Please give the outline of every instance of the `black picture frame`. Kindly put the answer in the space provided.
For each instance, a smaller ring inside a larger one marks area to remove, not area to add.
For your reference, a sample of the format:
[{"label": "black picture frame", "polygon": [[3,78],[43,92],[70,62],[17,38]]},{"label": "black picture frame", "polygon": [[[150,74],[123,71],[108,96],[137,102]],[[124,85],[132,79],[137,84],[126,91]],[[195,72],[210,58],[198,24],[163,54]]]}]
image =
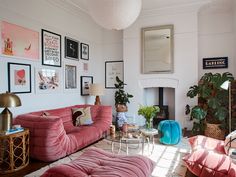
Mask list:
[{"label": "black picture frame", "polygon": [[42,65],[58,67],[61,67],[61,35],[44,29],[43,28],[41,32],[42,38]]},{"label": "black picture frame", "polygon": [[31,93],[31,66],[30,64],[14,63],[8,62],[8,91],[12,93],[18,93],[16,94],[25,93]]},{"label": "black picture frame", "polygon": [[78,60],[79,60],[79,41],[73,39],[66,36],[65,37],[65,58],[69,59]]},{"label": "black picture frame", "polygon": [[122,60],[118,61],[106,61],[105,64],[105,88],[110,89],[115,89],[115,85],[114,85],[116,82],[116,76],[118,76],[121,81],[124,81],[124,64]]},{"label": "black picture frame", "polygon": [[202,62],[203,68],[204,69],[217,69],[228,68],[228,57],[213,57],[209,58],[203,58]]},{"label": "black picture frame", "polygon": [[93,76],[81,76],[80,80],[81,82],[81,95],[84,96],[88,96],[89,94],[89,85],[92,84],[93,84]]},{"label": "black picture frame", "polygon": [[83,60],[89,60],[89,45],[85,43],[80,43],[80,58]]}]

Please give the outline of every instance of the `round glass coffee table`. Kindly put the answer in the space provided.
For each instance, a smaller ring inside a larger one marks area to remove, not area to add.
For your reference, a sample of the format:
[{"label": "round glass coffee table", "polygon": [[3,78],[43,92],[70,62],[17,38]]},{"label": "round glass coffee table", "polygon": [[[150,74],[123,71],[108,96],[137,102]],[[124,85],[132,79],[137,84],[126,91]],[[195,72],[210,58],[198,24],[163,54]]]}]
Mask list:
[{"label": "round glass coffee table", "polygon": [[117,143],[119,144],[118,151],[117,153],[119,154],[121,150],[122,146],[122,144],[125,144],[126,146],[126,153],[128,156],[129,152],[129,145],[137,145],[136,149],[137,147],[138,149],[141,142],[142,146],[142,152],[143,154],[144,147],[144,143],[145,139],[143,139],[143,138],[138,130],[136,131],[135,131],[124,133],[120,131],[118,131],[114,134],[116,135],[107,135],[105,138],[106,140],[111,141],[111,150],[114,154],[115,153],[114,149],[115,143]]}]

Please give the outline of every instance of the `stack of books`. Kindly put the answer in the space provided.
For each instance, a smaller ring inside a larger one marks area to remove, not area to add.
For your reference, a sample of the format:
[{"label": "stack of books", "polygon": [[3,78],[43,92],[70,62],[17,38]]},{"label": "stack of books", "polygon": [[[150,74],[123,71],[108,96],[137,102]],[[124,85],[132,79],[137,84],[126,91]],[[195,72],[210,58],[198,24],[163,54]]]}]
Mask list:
[{"label": "stack of books", "polygon": [[24,128],[20,127],[19,128],[11,129],[7,131],[0,132],[0,135],[7,135],[20,132],[24,131]]}]

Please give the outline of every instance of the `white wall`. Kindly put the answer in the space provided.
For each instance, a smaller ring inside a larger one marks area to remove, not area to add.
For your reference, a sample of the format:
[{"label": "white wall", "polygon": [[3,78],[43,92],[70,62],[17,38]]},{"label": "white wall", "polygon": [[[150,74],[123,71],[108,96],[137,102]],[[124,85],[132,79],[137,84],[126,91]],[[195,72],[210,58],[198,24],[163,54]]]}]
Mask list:
[{"label": "white wall", "polygon": [[[179,121],[183,127],[188,126],[187,119],[184,113],[186,104],[194,104],[197,100],[189,99],[185,96],[190,86],[197,82],[198,76],[198,25],[198,10],[201,5],[199,4],[188,6],[175,7],[164,9],[156,13],[152,11],[150,14],[145,13],[130,27],[124,31],[124,44],[123,48],[125,67],[125,80],[128,84],[127,91],[134,95],[134,98],[129,106],[129,112],[137,115],[137,111],[139,107],[139,104],[145,104],[144,99],[143,89],[140,83],[146,80],[157,80],[168,79],[177,81],[177,85],[175,89],[175,120]],[[141,45],[140,36],[142,27],[156,26],[161,25],[166,25],[169,24],[174,24],[174,73],[170,74],[141,74]],[[156,87],[160,87],[157,84]]]},{"label": "white wall", "polygon": [[[22,102],[22,106],[17,108],[11,108],[14,115],[31,111],[61,107],[69,105],[88,103],[94,104],[94,97],[85,96],[80,96],[80,76],[85,75],[90,75],[94,77],[94,82],[99,83],[104,83],[105,71],[104,60],[122,59],[122,55],[121,38],[122,32],[109,32],[96,25],[88,15],[82,12],[73,10],[73,8],[64,6],[61,1],[45,0],[36,1],[26,0],[17,1],[13,0],[0,0],[0,19],[15,24],[37,31],[41,34],[41,29],[45,29],[60,34],[62,37],[62,66],[60,70],[63,77],[63,67],[65,62],[77,65],[77,81],[78,88],[74,91],[70,92],[63,90],[59,93],[51,94],[35,94],[35,86],[34,69],[38,67],[44,67],[41,64],[41,38],[40,41],[40,57],[38,62],[22,59],[11,57],[0,56],[0,69],[1,73],[0,88],[0,92],[4,92],[8,90],[7,71],[7,62],[13,62],[31,64],[32,73],[32,93],[24,94],[18,94]],[[64,36],[67,36],[88,44],[90,48],[90,57],[89,61],[81,60],[77,61],[64,59]],[[89,72],[84,72],[82,68],[84,62],[89,64]],[[110,95],[104,99],[104,103],[108,104],[112,101],[108,101],[113,93],[109,93]],[[53,67],[46,67],[47,68],[55,68]]]},{"label": "white wall", "polygon": [[[199,60],[198,64],[199,72],[199,79],[205,72],[214,72],[212,73],[220,72],[218,73],[226,72],[230,72],[235,74],[235,62],[236,58],[235,53],[234,27],[233,18],[233,11],[232,7],[231,0],[217,0],[216,2],[205,6],[200,9],[199,14],[198,24],[199,38]],[[208,58],[210,57],[228,57],[228,63],[229,67],[225,69],[204,69],[203,71],[202,60],[204,58]]]}]

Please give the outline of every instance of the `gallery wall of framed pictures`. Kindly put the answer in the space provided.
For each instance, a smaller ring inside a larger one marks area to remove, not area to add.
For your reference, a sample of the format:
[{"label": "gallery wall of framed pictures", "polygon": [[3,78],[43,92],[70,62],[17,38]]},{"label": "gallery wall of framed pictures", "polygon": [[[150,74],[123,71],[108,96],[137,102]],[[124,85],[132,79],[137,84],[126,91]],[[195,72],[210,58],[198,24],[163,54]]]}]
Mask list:
[{"label": "gallery wall of framed pictures", "polygon": [[[89,44],[85,42],[80,42],[76,37],[64,36],[55,31],[46,29],[41,29],[37,31],[12,23],[4,21],[0,21],[1,45],[0,56],[2,56],[11,59],[7,63],[8,81],[8,91],[19,94],[20,93],[34,93],[38,94],[47,93],[57,93],[63,90],[67,91],[70,90],[77,90],[81,89],[81,95],[84,96],[88,95],[88,91],[86,85],[87,81],[92,84],[93,80],[93,76],[88,76],[78,77],[88,73],[89,63],[88,64],[89,56]],[[11,62],[12,60],[16,60],[18,57],[20,62]],[[30,60],[30,62],[24,62],[24,60]],[[32,85],[34,85],[34,89],[32,91]],[[39,63],[35,64],[32,61]],[[39,39],[41,35],[41,40]]]}]

